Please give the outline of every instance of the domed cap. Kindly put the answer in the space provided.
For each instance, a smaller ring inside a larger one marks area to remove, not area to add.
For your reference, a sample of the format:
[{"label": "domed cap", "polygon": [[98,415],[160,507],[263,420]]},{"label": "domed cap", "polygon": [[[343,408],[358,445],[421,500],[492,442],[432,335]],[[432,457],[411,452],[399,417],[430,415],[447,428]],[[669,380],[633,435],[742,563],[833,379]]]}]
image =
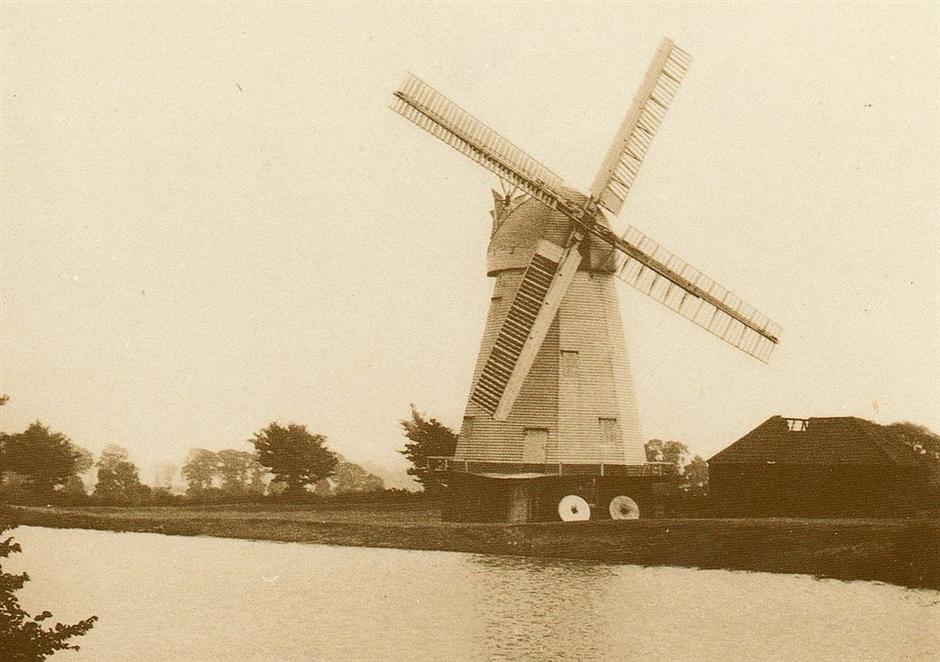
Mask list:
[{"label": "domed cap", "polygon": [[[487,274],[493,276],[502,271],[524,269],[530,261],[537,243],[543,239],[564,248],[574,223],[563,214],[553,210],[533,198],[527,196],[522,199],[511,200],[501,209],[496,209],[497,226],[491,238],[487,253]],[[609,273],[613,270],[613,249],[604,241],[589,235],[581,245],[582,260],[579,270]],[[571,189],[564,189],[565,197],[578,204],[587,203],[587,197]],[[602,213],[598,212],[597,222],[609,228],[609,223]]]}]

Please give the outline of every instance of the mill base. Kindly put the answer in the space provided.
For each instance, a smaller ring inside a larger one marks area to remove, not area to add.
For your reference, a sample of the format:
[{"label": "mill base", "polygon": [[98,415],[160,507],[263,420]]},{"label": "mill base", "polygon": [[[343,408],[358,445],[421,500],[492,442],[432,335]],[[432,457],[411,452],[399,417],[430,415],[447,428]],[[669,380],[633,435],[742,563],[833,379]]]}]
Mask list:
[{"label": "mill base", "polygon": [[654,497],[653,485],[669,477],[644,475],[634,476],[489,474],[485,475],[455,472],[449,474],[447,499],[442,510],[442,520],[453,522],[494,522],[517,523],[588,519],[619,519],[651,516],[657,509]]}]

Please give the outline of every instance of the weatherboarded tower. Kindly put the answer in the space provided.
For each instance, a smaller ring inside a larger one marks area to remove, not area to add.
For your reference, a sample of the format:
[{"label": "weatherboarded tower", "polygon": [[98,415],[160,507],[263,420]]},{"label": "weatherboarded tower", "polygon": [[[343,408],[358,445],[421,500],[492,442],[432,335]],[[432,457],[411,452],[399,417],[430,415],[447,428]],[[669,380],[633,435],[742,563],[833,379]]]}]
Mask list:
[{"label": "weatherboarded tower", "polygon": [[395,92],[392,109],[497,175],[504,182],[503,194],[494,194],[493,229],[487,257],[487,274],[496,280],[455,456],[432,459],[431,468],[445,472],[453,500],[444,513],[446,519],[478,521],[580,520],[592,517],[635,518],[648,506],[652,482],[667,478],[672,467],[645,460],[614,275],[681,315],[750,355],[766,361],[778,339],[779,327],[748,304],[634,228],[615,235],[605,214],[618,215],[647,151],[688,67],[690,57],[666,38],[661,45],[587,195],[566,187],[559,176],[413,75]]},{"label": "weatherboarded tower", "polygon": [[[645,458],[614,276],[614,250],[599,239],[590,238],[582,244],[582,260],[506,419],[497,420],[471,397],[468,402],[454,458],[459,461],[537,465],[610,465],[643,465]],[[494,230],[487,253],[487,273],[496,280],[470,392],[477,394],[485,365],[519,288],[525,270],[540,244],[550,247],[564,243],[571,230],[571,220],[526,196],[505,199],[495,194]],[[577,192],[568,193],[577,199]]]}]

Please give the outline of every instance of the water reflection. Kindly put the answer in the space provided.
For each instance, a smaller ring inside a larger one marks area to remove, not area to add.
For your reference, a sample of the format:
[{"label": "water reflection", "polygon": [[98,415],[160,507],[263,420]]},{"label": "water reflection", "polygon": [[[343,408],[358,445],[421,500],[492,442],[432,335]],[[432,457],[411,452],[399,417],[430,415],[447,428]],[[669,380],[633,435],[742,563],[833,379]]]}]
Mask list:
[{"label": "water reflection", "polygon": [[601,656],[606,635],[603,606],[609,599],[608,593],[615,567],[580,562],[504,557],[473,556],[468,560],[471,571],[469,578],[479,589],[475,591],[474,608],[482,629],[478,645],[488,659],[506,659],[583,660],[596,659]]},{"label": "water reflection", "polygon": [[90,634],[81,640],[81,653],[61,657],[72,661],[181,660],[632,660],[820,659],[833,660],[940,659],[940,593],[862,582],[815,581],[804,576],[609,565],[580,562],[444,553],[22,527],[14,531],[25,552],[10,559],[9,571],[27,570],[33,579],[20,594],[23,605],[34,613],[50,606],[57,620],[72,622],[93,613],[101,618]]}]

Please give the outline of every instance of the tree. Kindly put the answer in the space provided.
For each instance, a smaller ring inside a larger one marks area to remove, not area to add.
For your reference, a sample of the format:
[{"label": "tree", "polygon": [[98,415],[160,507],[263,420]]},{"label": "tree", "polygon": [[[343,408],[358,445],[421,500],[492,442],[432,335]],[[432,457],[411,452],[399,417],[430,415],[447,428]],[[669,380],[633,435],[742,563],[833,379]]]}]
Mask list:
[{"label": "tree", "polygon": [[231,449],[225,449],[217,452],[218,464],[218,474],[221,478],[221,488],[224,492],[232,494],[240,494],[249,493],[262,494],[264,490],[264,480],[265,468],[261,465],[255,453]]},{"label": "tree", "polygon": [[415,478],[428,494],[440,494],[445,486],[438,475],[428,469],[428,458],[436,456],[452,457],[456,449],[458,435],[435,419],[428,419],[411,405],[411,418],[399,421],[409,442],[400,452],[413,464],[406,472]]},{"label": "tree", "polygon": [[83,476],[87,478],[86,474],[96,465],[92,453],[83,448],[73,444],[72,448],[76,452],[77,456],[73,475],[68,478],[63,485],[61,493],[73,497],[83,497],[87,496],[86,485]]},{"label": "tree", "polygon": [[[1,561],[13,553],[21,552],[20,544],[13,542],[12,536],[0,540],[0,659],[12,662],[31,662],[37,660],[43,660],[57,651],[66,650],[79,650],[79,646],[67,643],[69,639],[86,634],[93,626],[98,616],[92,616],[72,625],[57,623],[52,629],[45,629],[41,623],[53,616],[49,611],[45,611],[34,617],[22,609],[15,594],[29,579],[27,573],[13,574],[3,572]],[[0,521],[0,536],[8,529],[13,528]]]},{"label": "tree", "polygon": [[684,443],[675,441],[663,441],[656,438],[645,443],[646,458],[648,462],[671,462],[677,466],[677,474],[674,480],[675,487],[683,491],[701,495],[707,491],[708,479],[708,465],[700,456],[692,454]]},{"label": "tree", "polygon": [[137,465],[130,461],[127,450],[120,446],[109,444],[102,452],[97,464],[98,474],[94,495],[99,498],[119,502],[139,502],[145,494],[146,488],[140,483]]},{"label": "tree", "polygon": [[[9,435],[3,432],[0,432],[0,487],[2,487],[3,481],[3,472],[5,465],[4,452],[5,454],[5,445]],[[9,400],[9,396],[0,393],[0,407],[4,406]],[[2,495],[0,495],[0,500],[2,500]]]},{"label": "tree", "polygon": [[72,443],[72,449],[75,455],[74,474],[76,477],[89,471],[95,465],[93,454],[89,451]]},{"label": "tree", "polygon": [[686,445],[680,442],[674,441],[664,441],[657,439],[652,439],[645,444],[646,457],[648,462],[669,462],[677,465],[680,469],[687,465],[691,459],[691,455]]},{"label": "tree", "polygon": [[285,496],[295,497],[304,493],[307,486],[332,475],[337,462],[336,456],[325,447],[326,437],[320,434],[310,434],[303,425],[289,424],[285,428],[274,422],[255,434],[250,441],[258,452],[258,461],[275,475],[272,482],[286,485]]},{"label": "tree", "polygon": [[706,461],[698,455],[694,455],[692,459],[684,469],[682,476],[684,478],[679,488],[694,495],[698,495],[702,496],[707,493],[709,480],[708,465]]},{"label": "tree", "polygon": [[889,434],[906,444],[922,456],[926,463],[936,466],[940,463],[940,436],[925,426],[909,422],[898,422],[883,427]]},{"label": "tree", "polygon": [[12,435],[7,435],[3,443],[3,465],[5,470],[25,476],[35,487],[40,496],[46,499],[50,498],[56,487],[64,485],[70,477],[88,469],[83,463],[83,456],[88,452],[73,444],[63,433],[54,433],[37,421],[29,426],[24,432]]},{"label": "tree", "polygon": [[349,461],[341,455],[336,454],[338,461],[333,474],[330,478],[317,481],[315,488],[316,495],[334,495],[380,491],[384,489],[384,483],[381,478],[369,472],[359,465]]},{"label": "tree", "polygon": [[186,492],[188,496],[195,497],[204,495],[212,489],[219,469],[219,459],[217,454],[206,449],[194,448],[189,451],[181,472],[188,485]]}]

